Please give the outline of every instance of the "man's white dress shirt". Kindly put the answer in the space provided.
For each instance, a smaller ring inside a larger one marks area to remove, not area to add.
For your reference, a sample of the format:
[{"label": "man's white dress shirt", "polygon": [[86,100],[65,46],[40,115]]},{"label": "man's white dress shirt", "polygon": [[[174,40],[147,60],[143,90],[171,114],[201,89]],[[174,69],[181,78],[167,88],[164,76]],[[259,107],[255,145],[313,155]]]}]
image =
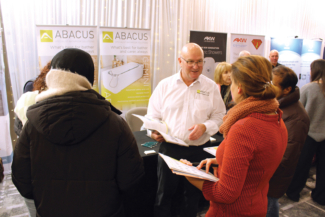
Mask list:
[{"label": "man's white dress shirt", "polygon": [[[164,121],[168,126],[170,135],[180,139],[193,146],[197,146],[205,144],[209,140],[210,136],[218,132],[219,128],[222,123],[222,119],[226,112],[225,106],[218,88],[215,82],[201,74],[198,79],[189,86],[185,84],[181,77],[180,72],[162,80],[157,86],[152,95],[149,101],[147,116],[153,118]],[[198,140],[189,140],[188,138],[191,131],[187,130],[196,124],[204,124],[206,127],[206,131]]]}]

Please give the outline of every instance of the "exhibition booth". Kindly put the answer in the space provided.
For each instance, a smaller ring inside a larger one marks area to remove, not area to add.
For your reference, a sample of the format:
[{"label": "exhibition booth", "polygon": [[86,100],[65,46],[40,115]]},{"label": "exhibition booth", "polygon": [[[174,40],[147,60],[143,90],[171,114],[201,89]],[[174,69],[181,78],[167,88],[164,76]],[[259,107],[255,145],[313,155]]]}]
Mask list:
[{"label": "exhibition booth", "polygon": [[[13,150],[18,137],[13,130],[15,117],[14,108],[23,91],[23,87],[27,81],[36,77],[40,71],[57,53],[66,48],[78,48],[90,54],[95,66],[95,72],[93,89],[122,112],[123,119],[130,109],[147,107],[152,93],[161,80],[174,74],[180,69],[178,62],[180,50],[186,43],[193,42],[201,46],[204,52],[204,62],[202,74],[213,80],[215,67],[222,62],[234,63],[242,50],[254,55],[259,55],[267,58],[271,50],[276,50],[280,53],[278,62],[294,70],[299,80],[297,86],[301,87],[310,82],[310,63],[323,57],[324,47],[323,41],[325,24],[314,25],[319,20],[315,13],[315,6],[307,4],[296,5],[296,1],[286,2],[282,8],[265,1],[244,1],[237,0],[231,3],[223,3],[211,0],[194,1],[178,0],[138,0],[112,1],[98,0],[72,1],[54,0],[52,1],[21,1],[16,5],[10,1],[1,1],[1,16],[0,87],[0,155],[4,164],[5,173],[10,174],[13,157]],[[139,188],[124,196],[124,200],[135,212],[134,216],[152,216],[157,180],[157,154],[159,145],[152,149],[143,147],[143,143],[153,141],[139,128],[133,132],[136,139],[141,156],[144,160],[146,174],[144,181]],[[297,11],[302,13],[311,21],[302,28],[299,23],[308,22],[307,18],[297,17]],[[276,15],[281,12],[287,15],[287,25],[282,25],[283,19]],[[214,146],[219,145],[223,138],[219,135],[213,135],[216,140]],[[143,196],[135,204],[132,195],[141,195]],[[284,8],[294,7],[292,12],[288,12]],[[154,154],[145,154],[149,150],[154,150]],[[239,17],[246,17],[242,21]],[[276,23],[271,22],[275,19]]]}]

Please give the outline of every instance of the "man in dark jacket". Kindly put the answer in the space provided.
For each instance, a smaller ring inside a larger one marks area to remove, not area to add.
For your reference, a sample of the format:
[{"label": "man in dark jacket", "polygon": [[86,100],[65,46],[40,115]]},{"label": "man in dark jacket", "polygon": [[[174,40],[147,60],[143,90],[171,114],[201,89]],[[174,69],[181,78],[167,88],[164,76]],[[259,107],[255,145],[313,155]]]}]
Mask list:
[{"label": "man in dark jacket", "polygon": [[299,99],[300,98],[299,89],[296,85],[298,81],[297,77],[293,70],[283,65],[281,65],[273,69],[273,79],[272,81],[275,86],[279,87],[280,93],[277,97],[280,105],[280,109],[284,112],[282,116],[288,132],[288,144],[282,160],[278,168],[269,182],[268,203],[268,208],[267,217],[279,216],[279,208],[278,199],[283,196],[289,186],[294,174],[296,166],[298,162],[301,151],[308,133],[310,121],[308,115]]},{"label": "man in dark jacket", "polygon": [[15,148],[12,169],[12,176],[13,182],[23,197],[34,200],[38,216],[124,216],[121,198],[121,192],[133,187],[144,174],[143,163],[134,137],[126,122],[119,116],[120,112],[95,91],[91,89],[94,79],[94,66],[91,56],[87,53],[78,49],[65,49],[57,54],[52,60],[51,71],[47,74],[46,79],[48,90],[42,92],[36,98],[36,104],[29,107],[27,114],[28,119],[22,131]]}]

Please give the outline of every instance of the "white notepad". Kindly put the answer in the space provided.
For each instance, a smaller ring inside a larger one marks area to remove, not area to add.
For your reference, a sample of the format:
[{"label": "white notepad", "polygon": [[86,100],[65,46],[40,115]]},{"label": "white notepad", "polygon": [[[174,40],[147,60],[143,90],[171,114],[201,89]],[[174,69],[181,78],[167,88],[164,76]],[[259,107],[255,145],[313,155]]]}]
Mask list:
[{"label": "white notepad", "polygon": [[217,153],[218,146],[213,146],[215,147],[211,147],[203,148],[203,150],[213,155],[214,156],[216,156],[216,151]]},{"label": "white notepad", "polygon": [[163,154],[159,153],[159,154],[164,160],[168,166],[172,171],[174,173],[178,175],[180,175],[192,177],[200,179],[202,179],[215,182],[219,180],[219,179],[212,174],[211,173],[207,173],[203,170],[199,170],[195,167],[193,166],[189,166],[175,159]]}]

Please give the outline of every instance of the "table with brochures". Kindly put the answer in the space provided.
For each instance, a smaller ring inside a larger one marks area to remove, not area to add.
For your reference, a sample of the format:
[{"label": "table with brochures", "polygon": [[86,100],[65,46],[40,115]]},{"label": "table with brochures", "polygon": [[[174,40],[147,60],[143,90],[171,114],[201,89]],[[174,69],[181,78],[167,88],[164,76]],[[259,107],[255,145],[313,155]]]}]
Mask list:
[{"label": "table with brochures", "polygon": [[[147,136],[145,131],[137,131],[133,133],[135,137],[138,146],[139,152],[142,158],[144,163],[145,175],[139,185],[130,191],[124,194],[123,198],[126,209],[126,217],[135,216],[133,217],[139,216],[143,217],[148,216],[152,217],[157,189],[157,162],[159,149],[160,145],[159,142],[154,148],[148,148],[140,145],[150,141],[154,142],[154,140]],[[175,201],[173,203],[172,212],[176,212],[177,209],[180,205],[180,198],[182,190],[180,185],[179,191],[175,197]],[[212,146],[218,146],[222,142],[223,138],[221,134],[217,134],[212,137],[216,140],[212,142]],[[151,154],[145,154],[145,151],[149,151],[154,149],[155,153]],[[202,206],[204,206],[208,203],[202,197]]]}]

